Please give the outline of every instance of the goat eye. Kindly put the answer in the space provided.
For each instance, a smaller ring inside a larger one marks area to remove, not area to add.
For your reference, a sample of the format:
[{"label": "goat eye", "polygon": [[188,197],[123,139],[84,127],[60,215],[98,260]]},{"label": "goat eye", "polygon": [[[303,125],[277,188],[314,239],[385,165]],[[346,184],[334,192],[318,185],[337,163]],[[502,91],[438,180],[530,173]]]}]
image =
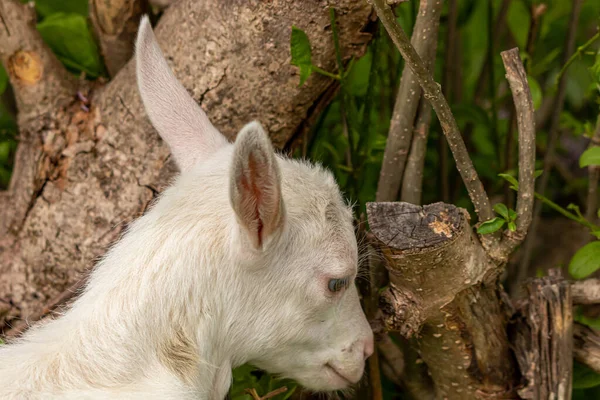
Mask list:
[{"label": "goat eye", "polygon": [[330,279],[328,285],[328,289],[332,292],[336,292],[340,291],[348,286],[349,279],[348,278],[345,278],[341,279]]}]

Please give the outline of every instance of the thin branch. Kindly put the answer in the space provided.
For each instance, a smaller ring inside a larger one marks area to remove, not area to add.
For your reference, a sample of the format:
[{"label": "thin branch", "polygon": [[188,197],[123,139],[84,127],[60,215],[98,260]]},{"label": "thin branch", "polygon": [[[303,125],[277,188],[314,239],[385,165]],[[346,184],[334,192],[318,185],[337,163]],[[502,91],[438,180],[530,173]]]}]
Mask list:
[{"label": "thin branch", "polygon": [[[500,6],[493,29],[495,33],[493,37],[493,43],[489,44],[494,48],[498,48],[499,44],[507,25],[506,22],[506,17],[510,6],[511,0],[503,0]],[[475,97],[475,102],[479,103],[486,87],[487,80],[490,69],[489,65],[490,60],[487,56],[476,84]]]},{"label": "thin branch", "polygon": [[115,76],[118,71],[129,61],[133,53],[133,44],[141,16],[148,11],[148,5],[147,0],[89,0],[89,13],[105,64],[110,75]]},{"label": "thin branch", "polygon": [[[596,165],[592,165],[588,167],[588,191],[586,205],[586,212],[585,216],[588,221],[593,221],[595,220],[598,207],[598,182],[600,178],[600,167]],[[597,121],[595,130],[588,148],[596,147],[600,146],[600,116],[599,114]]]},{"label": "thin branch", "polygon": [[[541,18],[547,9],[546,4],[531,5],[531,18],[527,41],[525,47],[527,55],[532,59],[538,34]],[[515,121],[515,110],[511,108],[510,112],[508,128],[506,139],[505,151],[504,168],[505,171],[511,170],[514,166],[515,139],[514,135]],[[512,209],[513,206],[513,195],[509,182],[504,182],[504,188],[505,204]],[[529,73],[530,65],[526,59],[523,63],[526,73]]]},{"label": "thin branch", "polygon": [[572,294],[572,298],[573,304],[600,304],[600,279],[592,278],[587,280],[577,281],[573,282],[571,286]]},{"label": "thin branch", "polygon": [[[446,98],[451,102],[455,100],[458,89],[462,83],[458,78],[457,72],[460,64],[457,59],[457,50],[459,42],[459,38],[457,26],[458,18],[458,13],[457,0],[449,0],[448,9],[447,33],[445,43],[444,66],[442,80],[442,91]],[[448,152],[448,145],[446,139],[440,135],[438,139],[439,169],[439,173],[441,196],[442,201],[446,202],[450,202],[450,184]]]},{"label": "thin branch", "polygon": [[576,360],[588,366],[597,373],[600,373],[600,335],[592,329],[584,325],[577,323],[573,324],[573,352]]},{"label": "thin branch", "polygon": [[[425,156],[427,145],[427,140],[431,118],[431,105],[421,96],[414,130],[412,135],[411,148],[409,153],[405,171],[402,179],[401,200],[415,204],[420,204],[421,200]],[[439,16],[428,30],[428,33],[431,37],[430,42],[426,49],[423,60],[430,71],[435,63],[438,38],[439,20]],[[441,8],[441,1],[438,6]]]},{"label": "thin branch", "polygon": [[518,47],[502,52],[501,56],[506,70],[506,76],[512,92],[515,105],[518,128],[519,158],[519,185],[517,201],[517,217],[516,224],[517,228],[515,232],[507,231],[502,242],[502,250],[506,258],[524,239],[530,226],[532,218],[534,199],[535,173],[535,121],[533,101],[527,78],[527,74],[520,58]]},{"label": "thin branch", "polygon": [[456,162],[458,170],[466,187],[480,221],[487,221],[493,217],[491,206],[487,195],[473,165],[459,131],[458,126],[449,106],[441,92],[441,88],[433,79],[431,75],[411,44],[405,33],[397,23],[394,13],[384,0],[372,0],[373,5],[380,19],[405,60],[406,64],[413,72],[424,92],[424,96],[430,103],[435,110]]},{"label": "thin branch", "polygon": [[600,39],[600,31],[599,31],[594,35],[585,43],[577,48],[577,49],[573,54],[563,66],[559,72],[556,78],[556,84],[558,85],[563,76],[566,71],[575,60],[580,57],[587,48],[593,44],[596,40]]},{"label": "thin branch", "polygon": [[[543,167],[543,172],[539,180],[536,192],[544,196],[549,182],[551,170],[555,156],[556,147],[559,136],[560,118],[564,106],[564,102],[566,94],[566,82],[565,75],[561,75],[554,104],[552,118],[548,138],[547,151],[544,158]],[[539,200],[535,205],[532,221],[529,234],[525,241],[524,245],[523,256],[516,281],[512,289],[516,290],[518,283],[523,281],[529,274],[529,270],[533,253],[534,240],[536,235],[543,203]],[[574,0],[568,27],[565,49],[563,56],[563,64],[567,63],[574,50],[577,29],[580,11],[582,6],[583,0]]]},{"label": "thin branch", "polygon": [[[376,194],[376,201],[393,201],[397,198],[404,172],[405,165],[412,139],[413,127],[421,93],[421,89],[412,69],[405,66],[397,94],[393,112]],[[415,54],[422,56],[426,65],[431,63],[431,59],[435,56],[435,49],[437,42],[439,23],[443,2],[438,0],[421,0],[419,10],[414,27],[411,41]]]},{"label": "thin branch", "polygon": [[36,18],[33,3],[23,4],[16,0],[2,0],[0,4],[0,13],[4,26],[0,30],[0,57],[9,75],[16,99],[19,112],[19,120],[35,118],[55,108],[57,104],[61,104],[76,92],[74,81],[64,67],[45,44],[35,27]]},{"label": "thin branch", "polygon": [[411,147],[407,162],[406,168],[402,182],[401,201],[407,202],[418,205],[421,204],[425,158],[427,147],[427,143],[432,111],[431,106],[423,97],[420,102],[417,120],[415,125]]}]

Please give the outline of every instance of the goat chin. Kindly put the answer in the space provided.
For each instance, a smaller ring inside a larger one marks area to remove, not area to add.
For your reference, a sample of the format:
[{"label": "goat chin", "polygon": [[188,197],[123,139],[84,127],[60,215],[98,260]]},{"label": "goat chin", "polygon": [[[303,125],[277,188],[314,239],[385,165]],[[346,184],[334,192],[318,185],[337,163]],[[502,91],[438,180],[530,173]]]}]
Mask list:
[{"label": "goat chin", "polygon": [[143,217],[137,219],[95,267],[83,292],[63,314],[32,327],[23,337],[0,348],[0,399],[223,399],[231,385],[231,369],[248,361],[270,372],[292,378],[306,387],[321,391],[346,388],[361,379],[365,359],[373,352],[373,337],[352,284],[357,272],[357,246],[352,223],[352,214],[331,174],[318,166],[277,156],[263,127],[255,121],[242,128],[233,144],[228,142],[172,74],[157,43],[147,18],[142,19],[136,44],[136,62],[139,91],[150,121],[169,146],[182,173]]}]

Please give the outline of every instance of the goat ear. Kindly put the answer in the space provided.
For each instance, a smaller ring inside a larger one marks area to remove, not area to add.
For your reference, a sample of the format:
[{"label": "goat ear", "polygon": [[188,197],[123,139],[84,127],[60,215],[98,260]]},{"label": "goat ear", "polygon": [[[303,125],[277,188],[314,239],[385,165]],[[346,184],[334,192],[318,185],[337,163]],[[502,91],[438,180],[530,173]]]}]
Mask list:
[{"label": "goat ear", "polygon": [[147,16],[142,16],[136,42],[136,71],[138,88],[147,114],[151,122],[161,136],[167,143],[178,165],[182,171],[190,168],[200,159],[209,155],[219,148],[227,143],[227,139],[213,126],[206,115],[174,75],[168,65],[158,44]]},{"label": "goat ear", "polygon": [[237,136],[234,147],[234,156],[230,179],[230,200],[239,222],[244,232],[248,235],[251,242],[256,249],[260,249],[276,235],[283,224],[284,216],[284,210],[281,192],[281,180],[280,171],[275,154],[269,138],[259,122],[251,122],[244,127]]}]

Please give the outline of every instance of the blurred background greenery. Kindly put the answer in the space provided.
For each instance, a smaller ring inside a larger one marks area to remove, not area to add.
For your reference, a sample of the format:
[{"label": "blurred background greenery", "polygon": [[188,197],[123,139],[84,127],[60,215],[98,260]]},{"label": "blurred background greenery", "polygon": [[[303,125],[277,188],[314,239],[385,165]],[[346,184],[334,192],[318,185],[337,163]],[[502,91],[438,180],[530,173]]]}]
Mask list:
[{"label": "blurred background greenery", "polygon": [[[563,66],[561,61],[572,2],[565,0],[457,0],[457,32],[454,54],[447,55],[448,1],[442,14],[434,73],[436,81],[442,83],[474,164],[490,196],[509,205],[514,199],[504,189],[504,181],[497,176],[516,167],[515,161],[508,159],[505,151],[507,138],[517,133],[510,125],[510,116],[513,105],[499,52],[518,46],[525,64],[537,113],[538,169],[546,148],[548,125],[557,88],[556,78]],[[341,89],[293,155],[321,162],[333,171],[343,190],[356,206],[357,215],[364,211],[366,203],[374,200],[392,112],[403,66],[401,57],[384,30],[379,26],[366,54],[350,63],[341,80]],[[582,204],[587,188],[587,172],[578,165],[579,157],[588,145],[600,108],[600,54],[597,41],[585,49],[566,70],[566,100],[560,119],[561,138],[557,152],[561,167],[553,170],[546,195],[559,205]],[[44,40],[72,73],[92,80],[107,76],[91,31],[86,0],[36,0],[37,27]],[[434,116],[431,122],[424,172],[423,204],[443,201],[472,210],[472,206],[447,148],[438,121]],[[6,72],[0,67],[0,189],[6,189],[9,183],[18,137],[15,105]],[[253,386],[261,395],[285,384],[294,389],[293,382],[277,380],[248,366],[236,369],[231,395],[233,399],[251,399],[243,390]],[[576,44],[580,47],[597,33],[600,20],[600,1],[584,1],[577,30]],[[574,399],[600,399],[600,376],[582,365],[576,363],[574,379]],[[407,1],[396,8],[397,20],[407,33],[411,33],[418,9],[418,1]],[[384,380],[385,399],[402,399],[402,390],[389,381]],[[545,8],[539,18],[536,35],[530,38],[533,11],[543,4]],[[600,330],[599,320],[579,315],[579,320]],[[498,21],[500,9],[508,4],[504,21]],[[556,216],[556,210],[544,208],[544,216]],[[283,399],[291,395],[293,389],[274,398]],[[344,118],[347,122],[348,135],[344,134]],[[452,60],[447,66],[443,60]]]}]

